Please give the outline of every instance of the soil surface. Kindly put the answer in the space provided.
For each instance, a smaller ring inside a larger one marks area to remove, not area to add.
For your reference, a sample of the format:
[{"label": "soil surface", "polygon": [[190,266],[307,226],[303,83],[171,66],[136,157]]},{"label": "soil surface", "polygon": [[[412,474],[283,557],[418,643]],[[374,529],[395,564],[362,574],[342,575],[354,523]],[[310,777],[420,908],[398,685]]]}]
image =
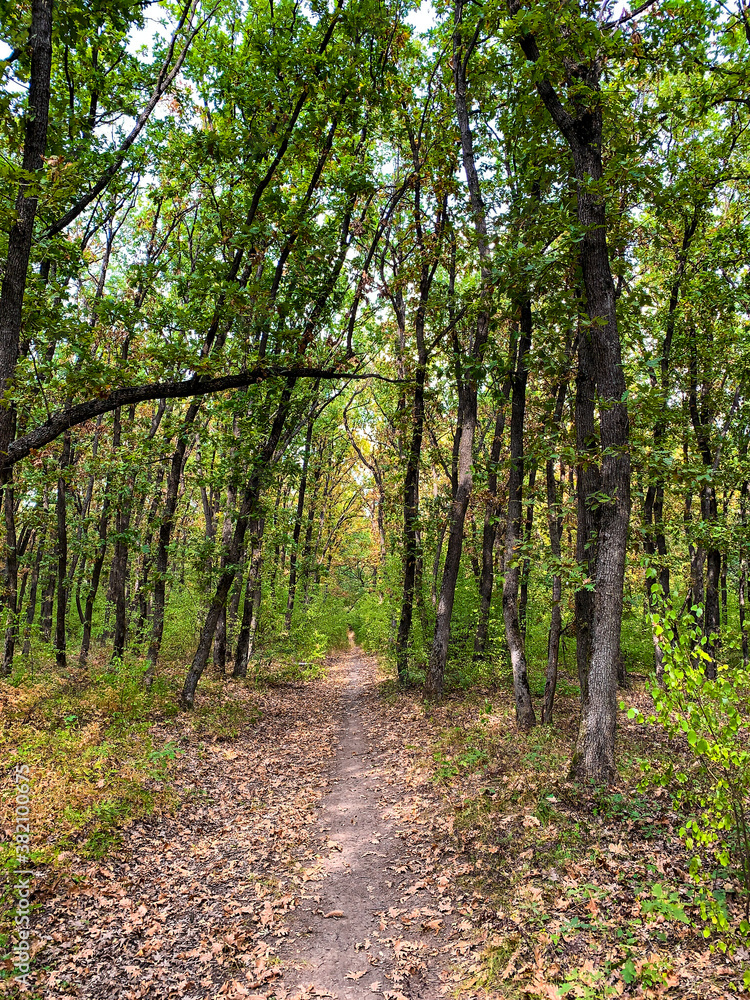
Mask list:
[{"label": "soil surface", "polygon": [[[282,963],[293,967],[283,978],[291,987],[305,985],[310,992],[355,998],[383,990],[424,999],[441,996],[439,973],[444,966],[437,938],[442,943],[452,927],[452,904],[431,892],[427,882],[413,889],[413,853],[394,821],[393,808],[401,802],[404,791],[388,771],[388,756],[372,737],[380,731],[373,665],[355,648],[339,662],[339,671],[348,675],[343,692],[337,752],[331,770],[332,790],[322,801],[317,827],[329,854],[321,869],[321,882],[314,893],[306,893],[292,922],[290,940],[281,950]],[[403,935],[394,949],[393,919],[403,916]]]},{"label": "soil surface", "polygon": [[129,826],[119,850],[96,863],[69,856],[62,872],[48,871],[38,884],[34,900],[41,908],[34,927],[35,972],[22,996],[98,998],[250,997],[254,1000],[297,1000],[317,996],[427,1000],[452,993],[488,933],[477,929],[483,918],[481,898],[462,895],[459,877],[471,870],[452,835],[453,815],[411,746],[424,719],[416,704],[385,703],[379,696],[377,662],[353,646],[331,660],[325,679],[276,686],[260,696],[239,686],[228,688],[226,698],[248,700],[248,718],[257,716],[234,739],[206,743],[185,736],[184,721],[164,727],[158,738],[183,741],[176,789],[182,804],[176,813]]}]

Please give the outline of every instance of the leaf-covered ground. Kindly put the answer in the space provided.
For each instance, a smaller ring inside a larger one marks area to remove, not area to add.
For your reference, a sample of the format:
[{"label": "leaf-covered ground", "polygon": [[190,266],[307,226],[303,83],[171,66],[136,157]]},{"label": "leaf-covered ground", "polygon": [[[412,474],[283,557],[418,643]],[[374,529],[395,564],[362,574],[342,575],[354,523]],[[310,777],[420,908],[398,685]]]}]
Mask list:
[{"label": "leaf-covered ground", "polygon": [[[33,989],[26,992],[4,980],[3,992],[48,998],[75,997],[262,997],[266,1000],[319,996],[408,998],[612,996],[737,997],[744,953],[725,958],[703,937],[669,798],[640,796],[629,779],[635,758],[681,752],[679,747],[646,742],[648,734],[623,719],[620,751],[625,773],[620,788],[586,795],[565,777],[574,733],[575,703],[562,700],[556,726],[518,735],[507,692],[451,696],[439,707],[425,706],[418,691],[399,692],[379,676],[376,661],[354,648],[331,659],[326,675],[310,681],[279,682],[262,690],[232,682],[231,691],[207,684],[205,699],[231,699],[233,725],[210,726],[163,718],[149,729],[150,747],[175,747],[176,758],[141,784],[162,797],[162,810],[131,821],[99,861],[71,843],[60,861],[41,865],[37,875]],[[739,907],[734,884],[724,884],[730,909]],[[42,762],[34,781],[44,796]]]}]

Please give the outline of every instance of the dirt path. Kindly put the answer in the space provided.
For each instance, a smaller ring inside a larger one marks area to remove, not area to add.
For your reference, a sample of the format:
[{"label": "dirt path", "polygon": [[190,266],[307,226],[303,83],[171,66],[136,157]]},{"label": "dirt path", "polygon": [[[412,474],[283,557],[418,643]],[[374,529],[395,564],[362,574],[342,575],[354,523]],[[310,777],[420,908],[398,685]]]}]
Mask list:
[{"label": "dirt path", "polygon": [[[228,689],[227,698],[248,700],[248,708],[263,715],[230,742],[186,740],[177,783],[182,805],[176,814],[133,825],[125,833],[122,849],[100,862],[72,861],[64,876],[49,871],[34,899],[41,908],[35,927],[36,972],[31,996],[94,998],[241,998],[288,1000],[317,996],[428,1000],[450,993],[481,939],[482,901],[462,895],[458,879],[470,869],[451,835],[453,818],[408,747],[422,721],[420,706],[408,698],[388,705],[378,698],[376,662],[353,647],[332,660],[326,679],[273,688],[260,697],[241,687]],[[184,738],[184,722],[160,733],[165,740]]]},{"label": "dirt path", "polygon": [[375,744],[377,705],[373,665],[354,647],[338,664],[341,674],[348,674],[342,700],[341,730],[332,772],[332,790],[322,802],[317,828],[328,852],[317,891],[305,893],[292,924],[291,940],[281,951],[282,962],[294,966],[283,978],[290,987],[305,985],[310,992],[355,998],[379,992],[395,994],[407,989],[409,998],[429,998],[441,996],[439,973],[445,964],[435,938],[451,926],[451,903],[433,899],[426,882],[413,888],[414,855],[397,831],[392,810],[404,795],[384,768],[388,756]]}]

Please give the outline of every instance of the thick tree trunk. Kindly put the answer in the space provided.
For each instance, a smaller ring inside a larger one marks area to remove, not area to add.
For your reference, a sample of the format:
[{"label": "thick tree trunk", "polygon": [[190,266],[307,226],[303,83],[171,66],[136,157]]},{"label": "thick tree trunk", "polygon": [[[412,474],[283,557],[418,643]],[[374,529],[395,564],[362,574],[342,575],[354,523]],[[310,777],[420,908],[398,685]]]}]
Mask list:
[{"label": "thick tree trunk", "polygon": [[[42,170],[47,141],[52,57],[52,0],[33,0],[31,7],[31,25],[29,34],[30,64],[30,79],[28,103],[25,118],[23,158],[22,166],[25,179],[19,186],[12,217],[14,221],[8,235],[7,254],[2,273],[2,284],[0,290],[0,398],[7,392],[14,377],[18,359],[24,297],[33,238],[33,230],[38,201],[38,172]],[[0,454],[7,454],[15,430],[15,415],[13,406],[1,406],[0,411]]]},{"label": "thick tree trunk", "polygon": [[504,578],[502,601],[506,637],[512,666],[517,725],[522,729],[529,729],[535,725],[536,721],[528,680],[524,638],[520,627],[518,601],[520,569],[519,564],[519,547],[522,540],[524,462],[524,430],[527,380],[528,376],[527,356],[531,346],[532,324],[531,304],[525,300],[520,307],[520,324],[517,368],[513,378],[510,433],[510,470],[508,488],[508,512],[505,543]]},{"label": "thick tree trunk", "polygon": [[[615,304],[615,294],[606,239],[606,206],[603,194],[602,133],[602,103],[597,97],[602,64],[597,55],[589,64],[581,66],[581,83],[585,83],[591,99],[574,100],[575,115],[568,111],[548,78],[540,74],[536,82],[537,90],[571,151],[577,183],[577,214],[583,234],[579,257],[589,323],[586,332],[591,338],[594,375],[601,403],[599,412],[602,459],[601,493],[595,584],[591,654],[573,771],[586,780],[606,784],[616,779],[615,740],[617,709],[617,672],[620,649],[625,564],[630,508],[629,422],[625,400],[626,390]],[[526,57],[536,63],[540,56],[535,37],[525,34],[518,38]]]}]

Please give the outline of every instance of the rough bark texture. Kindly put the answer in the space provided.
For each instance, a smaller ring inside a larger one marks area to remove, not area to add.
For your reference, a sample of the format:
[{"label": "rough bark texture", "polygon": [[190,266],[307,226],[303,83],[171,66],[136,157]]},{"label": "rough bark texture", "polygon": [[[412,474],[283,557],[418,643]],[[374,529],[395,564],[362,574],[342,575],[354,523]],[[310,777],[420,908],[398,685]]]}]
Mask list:
[{"label": "rough bark texture", "polygon": [[[27,189],[33,192],[36,180],[21,182],[15,202],[14,223],[9,233],[7,253],[0,292],[0,398],[6,393],[14,376],[18,359],[23,306],[38,199],[37,193],[26,194]],[[31,50],[29,94],[24,133],[23,170],[27,176],[42,170],[47,141],[52,55],[52,0],[33,0],[31,7],[31,26],[29,36],[29,46]],[[0,411],[0,454],[7,455],[14,433],[14,412],[11,406],[1,406]]]},{"label": "rough bark texture", "polygon": [[[559,648],[562,629],[562,576],[559,570],[552,575],[552,602],[550,626],[548,636],[548,644],[544,699],[541,720],[543,724],[551,724],[553,714],[558,672]],[[562,505],[555,474],[554,462],[551,458],[547,460],[545,470],[549,536],[552,555],[556,564],[560,565],[563,521]],[[552,421],[553,433],[559,432],[567,391],[567,381],[562,379],[557,389],[554,413]],[[564,466],[561,460],[560,479],[560,491],[564,483]]]},{"label": "rough bark texture", "polygon": [[576,558],[586,584],[577,589],[575,595],[575,613],[577,669],[582,704],[587,697],[589,668],[591,659],[594,609],[593,582],[595,578],[598,531],[598,508],[592,507],[591,498],[600,490],[600,471],[597,462],[597,447],[595,423],[595,380],[593,359],[590,341],[585,328],[579,331],[578,344],[578,369],[576,377],[575,417],[576,439],[576,489],[577,507],[576,530]]},{"label": "rough bark texture", "polygon": [[[625,402],[626,389],[615,305],[615,294],[606,239],[606,208],[602,188],[602,105],[597,96],[602,66],[599,56],[576,68],[579,79],[568,110],[548,78],[541,76],[536,80],[537,91],[571,151],[577,184],[577,212],[583,235],[579,257],[584,288],[597,389],[601,403],[599,412],[602,461],[600,519],[595,583],[591,657],[573,771],[585,779],[607,785],[617,774],[614,755],[617,705],[617,668],[620,651],[624,575],[630,507],[629,419]],[[526,57],[535,64],[541,55],[534,36],[524,34],[518,39]],[[511,13],[518,8],[512,3]]]}]

